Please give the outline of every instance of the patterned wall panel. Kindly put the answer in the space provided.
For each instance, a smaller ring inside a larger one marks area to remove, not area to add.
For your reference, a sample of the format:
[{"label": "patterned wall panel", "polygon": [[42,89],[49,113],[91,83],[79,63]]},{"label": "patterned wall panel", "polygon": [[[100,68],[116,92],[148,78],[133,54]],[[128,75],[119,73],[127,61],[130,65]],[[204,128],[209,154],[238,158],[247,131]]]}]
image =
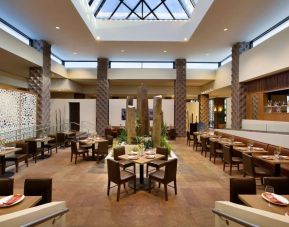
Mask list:
[{"label": "patterned wall panel", "polygon": [[232,98],[232,129],[241,129],[242,123],[242,119],[246,118],[246,86],[244,83],[240,83],[239,80],[239,56],[244,52],[250,48],[250,46],[248,42],[241,42],[234,44],[232,48],[232,74],[231,78],[232,78],[231,84],[232,84],[231,88]]},{"label": "patterned wall panel", "polygon": [[174,86],[174,101],[175,99],[174,106],[174,122],[176,130],[178,136],[182,137],[186,136],[186,59],[176,59],[176,78]]},{"label": "patterned wall panel", "polygon": [[105,128],[108,127],[109,121],[109,83],[107,77],[108,63],[108,59],[104,58],[99,58],[98,61],[97,75],[96,96],[96,130],[100,135],[104,135]]},{"label": "patterned wall panel", "polygon": [[205,129],[207,130],[209,126],[210,115],[209,112],[209,95],[207,94],[202,94],[198,96],[199,104],[199,122],[201,122],[205,123]]},{"label": "patterned wall panel", "polygon": [[37,109],[38,107],[37,116],[37,125],[50,125],[50,97],[51,75],[51,61],[50,57],[51,53],[51,45],[45,41],[39,40],[33,40],[32,44],[34,48],[43,53],[43,67],[30,67],[29,90],[37,94]]},{"label": "patterned wall panel", "polygon": [[258,119],[258,115],[259,103],[259,96],[255,95],[253,95],[252,98],[252,118],[254,119]]}]

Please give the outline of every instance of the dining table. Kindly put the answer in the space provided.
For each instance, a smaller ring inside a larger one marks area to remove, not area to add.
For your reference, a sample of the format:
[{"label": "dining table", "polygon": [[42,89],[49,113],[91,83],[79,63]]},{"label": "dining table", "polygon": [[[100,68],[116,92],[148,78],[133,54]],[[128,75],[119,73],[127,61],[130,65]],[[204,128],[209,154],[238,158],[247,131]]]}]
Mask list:
[{"label": "dining table", "polygon": [[[250,195],[240,194],[238,197],[244,204],[250,207],[259,209],[283,215],[285,215],[286,212],[289,212],[289,205],[276,205],[268,202],[260,195]],[[289,195],[281,195],[284,197],[289,200]]]},{"label": "dining table", "polygon": [[242,147],[247,146],[242,142],[233,140],[226,138],[219,138],[213,137],[208,140],[215,142],[216,142],[222,145],[231,146],[238,146]]},{"label": "dining table", "polygon": [[[137,189],[148,189],[148,183],[147,179],[144,178],[144,165],[155,160],[160,159],[165,157],[164,155],[160,154],[154,154],[153,156],[144,154],[142,155],[133,155],[126,154],[119,156],[120,159],[132,161],[140,166],[139,171],[139,178],[137,178]],[[135,158],[132,157],[135,156]]]},{"label": "dining table", "polygon": [[91,156],[86,158],[86,160],[91,160],[95,161],[96,159],[96,158],[95,154],[93,150],[95,150],[95,144],[101,142],[103,142],[108,141],[104,138],[102,137],[98,137],[92,138],[94,137],[91,137],[84,139],[78,141],[83,144],[80,145],[81,148],[89,149],[87,150],[91,149],[92,150],[92,154]]},{"label": "dining table", "polygon": [[254,156],[258,154],[264,154],[268,153],[268,151],[262,148],[258,147],[252,147],[248,148],[250,147],[238,146],[233,146],[233,150],[237,151],[241,153],[250,154]]},{"label": "dining table", "polygon": [[40,159],[44,159],[50,157],[50,155],[45,155],[44,153],[45,147],[45,143],[49,142],[50,141],[55,140],[55,138],[45,136],[43,137],[39,137],[27,139],[25,140],[28,142],[36,143],[40,143],[41,145],[41,155]]},{"label": "dining table", "polygon": [[21,149],[23,148],[9,147],[5,147],[1,149],[0,152],[0,157],[1,171],[0,176],[3,176],[5,173],[5,155],[13,153],[17,151],[23,150]]},{"label": "dining table", "polygon": [[289,156],[286,156],[280,155],[279,158],[278,158],[273,155],[257,155],[259,156],[254,156],[255,159],[263,160],[262,161],[270,164],[274,166],[274,175],[276,176],[280,176],[281,172],[281,164],[289,164]]},{"label": "dining table", "polygon": [[[33,207],[42,199],[42,196],[25,196],[24,200],[14,205],[7,207],[0,207],[0,215],[10,214],[11,213],[22,210]],[[0,199],[5,198],[2,196],[0,196]]]}]

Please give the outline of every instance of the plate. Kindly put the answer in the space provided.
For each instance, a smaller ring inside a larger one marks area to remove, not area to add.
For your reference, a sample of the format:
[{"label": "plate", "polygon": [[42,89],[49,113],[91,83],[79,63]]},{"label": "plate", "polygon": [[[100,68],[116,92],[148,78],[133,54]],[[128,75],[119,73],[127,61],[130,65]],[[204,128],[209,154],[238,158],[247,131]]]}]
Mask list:
[{"label": "plate", "polygon": [[236,141],[235,140],[234,144],[244,144],[242,142]]},{"label": "plate", "polygon": [[261,151],[265,149],[263,148],[257,147],[253,147],[253,149],[257,151]]},{"label": "plate", "polygon": [[245,151],[249,148],[245,147],[237,147],[235,148],[242,151]]},{"label": "plate", "polygon": [[[0,200],[0,208],[7,207],[9,207],[17,204],[24,200],[25,196],[20,194],[17,194],[13,195],[7,196],[1,199]],[[8,201],[13,197],[15,196],[19,197],[18,198],[15,202],[7,204],[4,204]]]},{"label": "plate", "polygon": [[289,156],[282,156],[280,155],[279,157],[280,159],[289,160]]},{"label": "plate", "polygon": [[6,150],[10,150],[15,149],[15,147],[5,147]]},{"label": "plate", "polygon": [[146,158],[149,159],[154,159],[155,157],[155,155],[146,155]]},{"label": "plate", "polygon": [[262,155],[264,156],[259,156],[262,158],[268,160],[274,160],[275,158],[276,157],[272,156]]},{"label": "plate", "polygon": [[154,155],[156,153],[153,151],[148,151],[144,153],[147,155]]},{"label": "plate", "polygon": [[131,160],[137,160],[138,158],[138,157],[134,155],[132,156],[128,156],[128,159]]},{"label": "plate", "polygon": [[262,198],[271,203],[277,205],[285,206],[289,204],[288,198],[287,200],[284,196],[283,198],[283,196],[272,193],[271,193],[266,192],[261,194]]}]

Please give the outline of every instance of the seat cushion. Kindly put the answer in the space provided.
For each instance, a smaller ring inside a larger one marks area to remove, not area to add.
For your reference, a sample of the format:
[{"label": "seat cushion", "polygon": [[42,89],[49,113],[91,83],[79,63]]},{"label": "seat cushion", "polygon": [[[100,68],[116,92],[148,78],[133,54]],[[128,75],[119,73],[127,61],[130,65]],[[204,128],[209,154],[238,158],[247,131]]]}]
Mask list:
[{"label": "seat cushion", "polygon": [[223,151],[221,149],[217,149],[214,151],[218,154],[223,154]]},{"label": "seat cushion", "polygon": [[161,170],[157,170],[159,171],[154,172],[149,175],[150,177],[156,179],[163,180],[165,175],[165,171]]},{"label": "seat cushion", "polygon": [[232,157],[232,161],[235,162],[240,162],[241,163],[242,162],[242,158],[238,157]]},{"label": "seat cushion", "polygon": [[265,176],[269,176],[273,174],[268,170],[264,168],[260,167],[255,167],[255,173],[256,175]]},{"label": "seat cushion", "polygon": [[134,163],[128,160],[120,160],[118,161],[120,166],[127,166],[134,165]]},{"label": "seat cushion", "polygon": [[8,161],[13,161],[19,159],[24,159],[28,156],[25,154],[13,154],[5,156],[5,160]]},{"label": "seat cushion", "polygon": [[150,166],[156,167],[160,167],[165,165],[167,161],[165,160],[155,160],[147,164]]},{"label": "seat cushion", "polygon": [[123,170],[122,171],[121,169],[120,174],[121,181],[125,181],[126,180],[134,177],[135,175],[133,173]]}]

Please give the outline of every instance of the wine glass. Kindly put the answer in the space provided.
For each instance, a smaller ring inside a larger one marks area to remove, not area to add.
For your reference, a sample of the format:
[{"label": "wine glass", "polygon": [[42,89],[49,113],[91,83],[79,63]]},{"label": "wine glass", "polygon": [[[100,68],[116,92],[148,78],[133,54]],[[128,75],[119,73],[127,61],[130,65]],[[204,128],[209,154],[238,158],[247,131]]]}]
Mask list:
[{"label": "wine glass", "polygon": [[[274,194],[274,187],[270,185],[266,185],[265,190],[265,192],[270,194],[271,196],[273,192]],[[271,207],[271,204],[269,199],[268,202],[268,206]]]},{"label": "wine glass", "polygon": [[280,149],[276,149],[274,152],[274,155],[276,159],[279,159],[280,157],[280,152],[281,154]]}]

